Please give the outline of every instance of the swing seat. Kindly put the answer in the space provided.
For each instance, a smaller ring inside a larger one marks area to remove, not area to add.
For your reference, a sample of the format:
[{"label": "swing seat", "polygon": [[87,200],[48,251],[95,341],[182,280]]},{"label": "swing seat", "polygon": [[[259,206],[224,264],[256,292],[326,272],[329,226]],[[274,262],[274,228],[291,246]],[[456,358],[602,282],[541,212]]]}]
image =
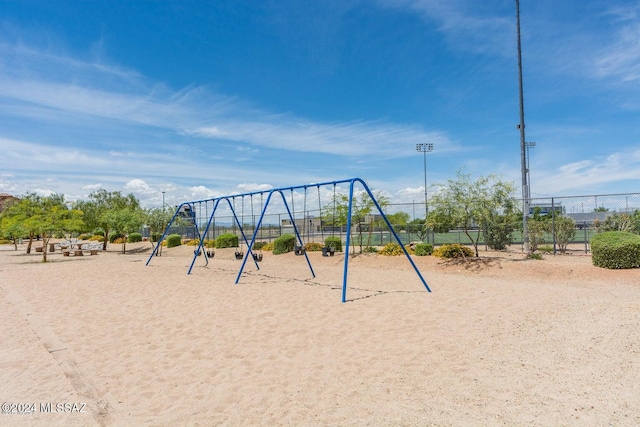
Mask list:
[{"label": "swing seat", "polygon": [[263,257],[263,254],[257,254],[253,253],[253,259],[257,262],[258,262],[262,261]]},{"label": "swing seat", "polygon": [[294,251],[295,255],[300,256],[305,254],[306,248],[303,246],[294,246]]},{"label": "swing seat", "polygon": [[244,257],[244,253],[240,251],[236,251],[235,254],[235,258],[238,260],[242,260]]},{"label": "swing seat", "polygon": [[210,250],[206,251],[207,257],[212,258],[215,256],[215,251],[208,251]]},{"label": "swing seat", "polygon": [[334,256],[335,252],[335,248],[331,247],[326,247],[326,246],[322,248],[322,256]]},{"label": "swing seat", "polygon": [[197,250],[194,250],[194,254],[198,256],[202,255],[201,254],[201,251]]}]

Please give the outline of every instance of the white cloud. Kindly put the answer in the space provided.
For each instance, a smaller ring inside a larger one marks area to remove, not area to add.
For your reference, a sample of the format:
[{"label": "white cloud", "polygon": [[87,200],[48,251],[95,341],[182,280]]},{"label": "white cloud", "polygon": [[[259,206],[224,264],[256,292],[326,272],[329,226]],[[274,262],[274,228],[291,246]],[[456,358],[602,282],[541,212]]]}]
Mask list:
[{"label": "white cloud", "polygon": [[81,189],[86,190],[93,191],[102,188],[103,184],[102,183],[98,183],[96,184],[91,184],[82,186]]},{"label": "white cloud", "polygon": [[146,195],[158,193],[158,191],[152,188],[144,181],[140,179],[133,179],[128,182],[124,186],[126,190],[137,193],[142,194],[146,194]]},{"label": "white cloud", "polygon": [[273,186],[269,184],[247,183],[242,183],[237,185],[237,187],[240,191],[244,192],[267,191],[272,190]]}]

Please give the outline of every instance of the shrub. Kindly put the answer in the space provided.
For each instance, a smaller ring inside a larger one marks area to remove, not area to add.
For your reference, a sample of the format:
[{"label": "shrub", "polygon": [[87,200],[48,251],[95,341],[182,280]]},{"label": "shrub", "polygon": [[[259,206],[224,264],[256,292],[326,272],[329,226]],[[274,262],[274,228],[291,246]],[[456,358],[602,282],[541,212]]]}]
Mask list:
[{"label": "shrub", "polygon": [[322,250],[323,246],[322,244],[315,242],[310,242],[306,244],[305,245],[305,249],[307,252],[320,251]]},{"label": "shrub", "polygon": [[474,251],[470,248],[466,246],[458,244],[445,244],[435,249],[432,254],[437,257],[446,258],[472,257],[475,255]]},{"label": "shrub", "polygon": [[5,239],[0,239],[0,244],[8,244],[13,243],[9,240]]},{"label": "shrub", "polygon": [[366,246],[363,250],[364,253],[377,253],[379,252],[377,248],[372,246]]},{"label": "shrub", "polygon": [[432,244],[422,243],[417,243],[415,247],[415,255],[418,256],[424,256],[431,255],[433,252],[433,246]]},{"label": "shrub", "polygon": [[545,232],[549,232],[550,225],[548,221],[530,219],[527,222],[527,232],[529,239],[529,247],[531,252],[535,252],[541,244],[545,243]]},{"label": "shrub", "polygon": [[540,252],[549,254],[553,252],[553,247],[550,245],[543,245],[538,248],[538,249]]},{"label": "shrub", "polygon": [[594,266],[612,269],[623,269],[640,267],[640,236],[628,232],[614,231],[597,233],[591,240],[592,262]]},{"label": "shrub", "polygon": [[127,238],[122,236],[117,238],[111,243],[118,244],[126,243],[127,242]]},{"label": "shrub", "polygon": [[273,252],[275,255],[289,252],[293,251],[295,245],[296,239],[295,235],[289,234],[283,234],[274,240],[274,247]]},{"label": "shrub", "polygon": [[553,226],[555,229],[555,235],[556,241],[558,245],[560,253],[565,253],[568,245],[575,237],[576,233],[575,226],[575,221],[568,217],[564,217],[560,216],[555,218],[553,222]]},{"label": "shrub", "polygon": [[215,240],[216,248],[221,248],[238,247],[238,235],[231,233],[226,233],[218,236]]},{"label": "shrub", "polygon": [[340,238],[340,237],[335,236],[331,236],[326,238],[325,237],[324,244],[327,248],[332,247],[338,252],[342,251],[342,242]]},{"label": "shrub", "polygon": [[258,250],[262,250],[267,244],[267,242],[261,241],[259,242],[254,242],[253,249]]},{"label": "shrub", "polygon": [[543,258],[542,254],[538,253],[530,253],[525,257],[528,259],[538,260],[542,260]]},{"label": "shrub", "polygon": [[98,235],[93,235],[87,240],[92,241],[104,242],[104,236]]},{"label": "shrub", "polygon": [[103,230],[95,230],[93,233],[93,235],[102,236],[104,237],[104,233],[105,234]]},{"label": "shrub", "polygon": [[494,250],[505,250],[513,241],[512,233],[516,229],[510,215],[497,215],[492,222],[488,224],[484,233],[485,241],[488,247]]},{"label": "shrub", "polygon": [[142,240],[142,235],[139,233],[135,232],[128,235],[128,242],[131,243],[141,242]]},{"label": "shrub", "polygon": [[179,246],[182,244],[182,240],[180,235],[178,234],[170,234],[166,239],[167,244],[167,248],[170,248]]},{"label": "shrub", "polygon": [[78,240],[87,240],[91,238],[92,236],[90,234],[86,233],[84,234],[80,234],[82,235],[78,236]]},{"label": "shrub", "polygon": [[109,236],[109,242],[111,243],[115,243],[115,241],[122,238],[123,236],[124,235],[117,233],[115,233]]},{"label": "shrub", "polygon": [[274,249],[274,244],[273,242],[269,242],[262,246],[261,250],[266,251],[273,251]]},{"label": "shrub", "polygon": [[379,252],[380,255],[389,256],[396,256],[401,255],[404,253],[401,246],[399,244],[395,243],[387,243]]},{"label": "shrub", "polygon": [[625,213],[614,213],[614,214],[607,216],[603,222],[598,219],[594,220],[594,225],[596,228],[598,233],[612,231],[620,231],[635,232],[635,224],[633,218],[629,215]]},{"label": "shrub", "polygon": [[186,240],[186,241],[184,244],[188,246],[197,246],[200,244],[200,240],[198,239],[188,239],[190,240]]},{"label": "shrub", "polygon": [[151,234],[151,238],[152,242],[158,242],[162,235],[162,234],[163,233],[155,232]]},{"label": "shrub", "polygon": [[215,240],[211,239],[205,239],[203,245],[206,248],[215,248]]}]

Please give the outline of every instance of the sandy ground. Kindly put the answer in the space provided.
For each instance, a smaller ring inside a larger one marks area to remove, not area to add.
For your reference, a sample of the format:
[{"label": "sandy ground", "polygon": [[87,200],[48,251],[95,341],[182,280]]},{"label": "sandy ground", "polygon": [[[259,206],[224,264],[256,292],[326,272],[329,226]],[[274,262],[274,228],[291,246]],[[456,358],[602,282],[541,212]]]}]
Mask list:
[{"label": "sandy ground", "polygon": [[9,245],[0,247],[0,402],[35,405],[33,414],[0,414],[0,425],[144,425],[441,426],[500,425],[553,426],[631,426],[640,425],[640,270],[604,270],[592,266],[589,255],[546,256],[544,260],[524,260],[521,252],[482,253],[482,259],[455,263],[432,257],[413,257],[433,292],[429,294],[406,258],[364,255],[349,259],[347,303],[341,303],[343,258],[308,254],[317,277],[313,278],[304,257],[265,253],[259,269],[249,261],[238,285],[234,284],[240,265],[230,250],[218,250],[207,268],[199,256],[191,275],[187,275],[193,247],[167,249],[146,266],[150,251],[149,243],[127,245],[131,252],[120,255],[117,244],[96,256],[65,257],[55,252],[44,265],[39,254],[25,255],[24,245],[15,253]]}]

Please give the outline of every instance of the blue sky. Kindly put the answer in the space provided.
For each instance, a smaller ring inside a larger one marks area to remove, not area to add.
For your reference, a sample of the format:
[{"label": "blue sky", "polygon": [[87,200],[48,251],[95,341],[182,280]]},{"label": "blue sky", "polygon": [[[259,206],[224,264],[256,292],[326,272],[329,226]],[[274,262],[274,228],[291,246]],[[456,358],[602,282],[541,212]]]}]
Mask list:
[{"label": "blue sky", "polygon": [[[18,195],[29,191],[65,194],[68,200],[82,199],[97,188],[136,194],[145,206],[160,206],[163,190],[168,204],[254,190],[359,177],[395,202],[421,201],[424,194],[423,156],[415,150],[415,143],[433,143],[435,147],[427,159],[429,185],[447,181],[461,169],[476,176],[496,173],[520,186],[520,149],[515,4],[513,0],[477,0],[170,1],[0,1],[0,191]],[[537,142],[530,155],[532,196],[640,192],[640,1],[521,0],[521,16],[527,141]]]}]

